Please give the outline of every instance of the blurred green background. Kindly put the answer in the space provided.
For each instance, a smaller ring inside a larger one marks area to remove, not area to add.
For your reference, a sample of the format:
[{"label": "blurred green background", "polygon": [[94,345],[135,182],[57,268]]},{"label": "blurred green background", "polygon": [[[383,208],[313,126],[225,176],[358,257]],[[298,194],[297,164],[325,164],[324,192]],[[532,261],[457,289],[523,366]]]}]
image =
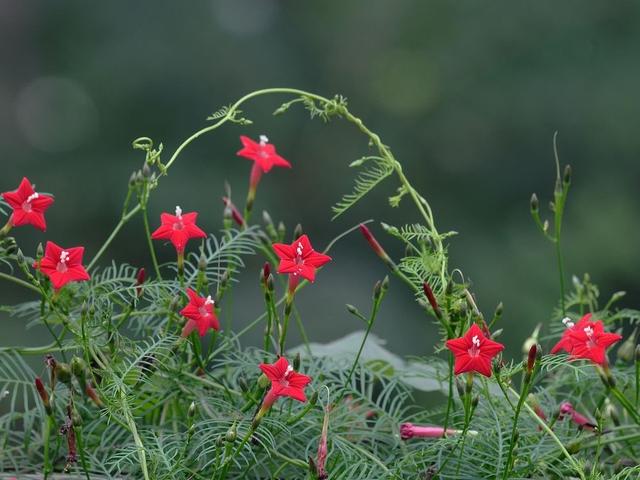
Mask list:
[{"label": "blurred green background", "polygon": [[[589,271],[606,298],[615,290],[627,290],[624,305],[639,305],[640,175],[638,121],[640,114],[640,4],[636,2],[509,2],[371,0],[306,2],[265,0],[106,2],[0,0],[0,191],[13,190],[25,174],[43,191],[56,193],[56,203],[49,211],[46,235],[26,227],[13,231],[24,251],[33,256],[37,242],[49,239],[66,246],[84,245],[90,259],[116,223],[130,173],[142,164],[141,152],[131,150],[132,139],[145,135],[165,144],[165,161],[182,140],[205,124],[205,116],[252,90],[273,86],[292,86],[328,96],[338,93],[348,96],[350,108],[390,145],[411,179],[432,204],[439,228],[461,232],[450,241],[451,266],[462,268],[487,316],[503,300],[505,337],[514,356],[536,322],[546,322],[559,296],[553,248],[537,231],[529,215],[529,196],[536,190],[544,207],[551,196],[555,171],[552,150],[553,131],[558,131],[561,162],[573,165],[574,175],[563,233],[567,275]],[[269,115],[285,98],[268,97],[247,105],[246,114],[255,121],[250,127],[227,126],[197,141],[185,151],[150,203],[153,226],[161,211],[172,211],[175,205],[200,212],[200,224],[211,233],[221,228],[223,183],[229,180],[237,200],[244,198],[250,163],[234,155],[239,148],[238,136],[266,134],[295,168],[275,170],[263,178],[258,194],[256,213],[265,208],[290,228],[300,221],[317,249],[357,222],[370,218],[398,225],[418,219],[408,201],[395,211],[385,201],[398,185],[393,179],[348,214],[331,223],[330,206],[351,189],[353,174],[347,164],[368,152],[365,140],[347,123],[311,121],[299,107],[275,119]],[[332,253],[335,261],[321,272],[315,285],[301,293],[298,303],[311,339],[325,342],[362,327],[344,308],[348,302],[367,310],[373,283],[387,273],[357,232],[341,241]],[[400,283],[394,280],[374,330],[395,353],[431,354],[437,333]],[[234,295],[233,324],[236,329],[252,320],[263,308],[256,274],[261,263],[254,258]],[[124,230],[105,259],[150,265],[139,217]],[[24,320],[1,316],[2,344],[44,344],[46,332],[26,330]],[[5,282],[0,284],[0,304],[21,301],[29,296]],[[390,252],[400,255],[399,246],[374,226],[374,231]],[[156,245],[162,260],[172,258],[172,247]],[[245,342],[257,343],[259,332]]]}]

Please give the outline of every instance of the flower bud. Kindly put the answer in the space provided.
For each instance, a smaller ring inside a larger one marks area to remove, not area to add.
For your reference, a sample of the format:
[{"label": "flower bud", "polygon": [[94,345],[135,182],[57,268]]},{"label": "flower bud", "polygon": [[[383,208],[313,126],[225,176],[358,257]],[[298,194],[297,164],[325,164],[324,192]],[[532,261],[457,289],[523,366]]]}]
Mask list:
[{"label": "flower bud", "polygon": [[359,314],[359,310],[354,306],[350,304],[346,304],[347,311],[352,314],[357,316]]},{"label": "flower bud", "polygon": [[55,367],[56,378],[64,383],[70,384],[72,376],[72,372],[69,364],[65,363],[58,363]]},{"label": "flower bud", "polygon": [[142,174],[145,179],[148,179],[151,175],[151,169],[147,163],[145,162],[142,168]]},{"label": "flower bud", "polygon": [[86,395],[92,400],[97,407],[102,408],[104,405],[98,394],[89,381],[86,384],[85,391]]},{"label": "flower bud", "polygon": [[293,233],[293,237],[294,242],[296,240],[303,235],[304,232],[300,223],[298,223],[295,228]]},{"label": "flower bud", "polygon": [[181,301],[181,296],[177,294],[172,299],[169,305],[169,309],[171,312],[175,312],[177,309]]},{"label": "flower bud", "polygon": [[530,200],[530,209],[532,213],[537,213],[539,210],[539,201],[537,195],[533,193]]},{"label": "flower bud", "polygon": [[385,251],[369,229],[366,225],[362,224],[359,227],[362,234],[376,255],[386,264],[391,268],[393,268],[393,262],[389,256]]},{"label": "flower bud", "polygon": [[471,407],[475,409],[478,405],[479,401],[479,395],[478,397],[477,395],[473,397],[471,403]]},{"label": "flower bud", "polygon": [[42,242],[39,242],[36,251],[36,259],[39,259],[43,257],[44,255],[44,248]]},{"label": "flower bud", "polygon": [[258,381],[257,381],[260,388],[264,389],[268,387],[271,383],[271,382],[268,377],[264,374],[262,374],[258,379]]},{"label": "flower bud", "polygon": [[228,214],[227,209],[229,209],[231,217],[238,226],[242,227],[245,225],[245,221],[242,215],[238,210],[229,197],[224,196],[222,199],[225,206],[225,219]]},{"label": "flower bud", "polygon": [[633,332],[621,345],[618,350],[617,355],[618,358],[626,362],[632,362],[635,358],[636,348],[637,326]]},{"label": "flower bud", "polygon": [[269,262],[265,262],[262,269],[261,276],[261,282],[265,284],[266,285],[268,278],[271,274],[271,267]]},{"label": "flower bud", "polygon": [[381,294],[382,287],[381,286],[381,281],[378,280],[375,284],[374,286],[373,293],[373,299],[377,301],[380,298]]},{"label": "flower bud", "polygon": [[18,248],[16,254],[16,260],[18,264],[24,264],[25,262],[24,254],[20,248]]},{"label": "flower bud", "polygon": [[563,175],[563,184],[565,187],[570,185],[571,181],[572,173],[572,169],[571,167],[568,163],[565,167]]},{"label": "flower bud", "polygon": [[225,441],[231,443],[235,441],[237,437],[237,427],[235,421],[230,428],[228,430],[225,435]]},{"label": "flower bud", "polygon": [[383,280],[381,286],[383,294],[384,293],[388,290],[389,286],[389,279],[388,275],[386,275]]},{"label": "flower bud", "polygon": [[293,360],[292,365],[294,371],[298,371],[300,367],[301,361],[301,356],[299,352],[297,352]]},{"label": "flower bud", "polygon": [[73,374],[78,380],[83,387],[86,382],[86,364],[83,359],[75,355],[71,360],[71,369]]},{"label": "flower bud", "polygon": [[274,279],[273,274],[270,273],[267,278],[266,283],[267,290],[271,293],[275,292],[274,291]]},{"label": "flower bud", "polygon": [[197,407],[195,401],[192,401],[189,406],[187,414],[189,418],[194,418],[194,415],[195,417]]},{"label": "flower bud", "polygon": [[53,413],[50,403],[50,399],[42,381],[39,377],[35,377],[35,383],[36,389],[43,403],[47,415],[52,415]]},{"label": "flower bud", "polygon": [[286,228],[285,224],[281,221],[278,223],[277,230],[278,238],[281,242],[284,238],[286,233]]},{"label": "flower bud", "polygon": [[533,344],[530,348],[528,353],[527,362],[526,368],[528,373],[532,373],[535,366],[535,365],[540,347],[536,344]]},{"label": "flower bud", "polygon": [[428,282],[424,281],[423,284],[423,291],[437,318],[442,318],[442,314],[441,312],[435,296]]},{"label": "flower bud", "polygon": [[129,182],[129,186],[134,186],[136,182],[137,176],[135,170],[131,175],[128,184]]}]

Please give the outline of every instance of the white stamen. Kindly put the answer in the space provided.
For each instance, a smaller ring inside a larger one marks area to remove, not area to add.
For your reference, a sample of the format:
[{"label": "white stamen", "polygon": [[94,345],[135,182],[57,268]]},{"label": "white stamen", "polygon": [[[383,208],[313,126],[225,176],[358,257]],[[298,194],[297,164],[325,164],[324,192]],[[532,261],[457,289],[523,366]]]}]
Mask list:
[{"label": "white stamen", "polygon": [[293,368],[291,365],[289,365],[286,370],[284,376],[286,378],[292,373],[294,369]]},{"label": "white stamen", "polygon": [[296,250],[297,254],[300,256],[302,255],[303,249],[303,245],[299,241],[298,244]]},{"label": "white stamen", "polygon": [[263,146],[267,144],[269,140],[267,136],[265,135],[260,135],[259,137],[260,141],[260,145]]},{"label": "white stamen", "polygon": [[573,328],[575,324],[573,323],[569,317],[566,317],[562,319],[562,323],[568,328]]},{"label": "white stamen", "polygon": [[29,196],[26,201],[28,203],[29,203],[33,200],[39,198],[39,194],[36,192],[35,192]]},{"label": "white stamen", "polygon": [[62,251],[60,255],[60,263],[64,263],[63,264],[67,262],[69,258],[69,253],[66,251]]},{"label": "white stamen", "polygon": [[594,331],[592,327],[588,326],[584,328],[584,331],[587,336],[590,337],[593,335]]},{"label": "white stamen", "polygon": [[215,303],[210,295],[206,297],[205,304],[206,305],[212,305]]},{"label": "white stamen", "polygon": [[180,206],[176,206],[175,210],[176,216],[176,217],[181,218],[182,214],[182,208],[181,210]]},{"label": "white stamen", "polygon": [[472,344],[476,347],[480,347],[480,341],[477,335],[474,335],[472,338]]}]

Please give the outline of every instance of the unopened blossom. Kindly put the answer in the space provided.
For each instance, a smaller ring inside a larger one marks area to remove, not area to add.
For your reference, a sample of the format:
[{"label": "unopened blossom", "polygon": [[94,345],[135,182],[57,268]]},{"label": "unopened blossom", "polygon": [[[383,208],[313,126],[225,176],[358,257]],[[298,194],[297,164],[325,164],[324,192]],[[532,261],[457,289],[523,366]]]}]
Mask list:
[{"label": "unopened blossom", "polygon": [[449,340],[446,343],[446,347],[453,352],[455,358],[454,373],[457,375],[466,372],[477,372],[489,378],[492,373],[492,359],[504,349],[505,346],[486,337],[478,325],[474,323],[463,337]]},{"label": "unopened blossom", "polygon": [[46,231],[45,211],[53,204],[54,200],[52,196],[36,192],[28,179],[25,176],[16,190],[12,191],[3,192],[2,197],[9,205],[13,211],[9,219],[8,225],[13,227],[30,224],[43,231]]},{"label": "unopened blossom", "polygon": [[[403,423],[400,427],[400,435],[402,440],[407,440],[415,437],[428,438],[441,438],[446,435],[452,435],[461,434],[462,430],[451,429],[447,429],[445,434],[445,430],[443,427],[433,426],[427,426],[415,425],[411,423]],[[471,430],[467,432],[472,435],[477,435],[476,431]]]},{"label": "unopened blossom", "polygon": [[306,234],[301,236],[290,245],[281,243],[273,244],[273,248],[280,259],[280,263],[278,269],[278,273],[283,274],[288,274],[297,280],[301,277],[313,282],[315,278],[316,269],[331,261],[331,257],[315,251],[312,246]]},{"label": "unopened blossom", "polygon": [[364,224],[360,224],[359,228],[366,241],[367,241],[374,252],[386,265],[393,269],[395,266],[393,262],[389,256],[374,236],[370,229]]},{"label": "unopened blossom", "polygon": [[222,199],[224,206],[229,209],[231,214],[231,217],[238,226],[242,227],[246,226],[244,218],[230,198],[226,196],[223,196]]},{"label": "unopened blossom", "polygon": [[189,303],[179,313],[188,319],[182,331],[182,337],[187,337],[193,330],[197,329],[201,337],[205,335],[208,329],[219,330],[220,325],[214,310],[214,302],[210,296],[204,297],[200,296],[193,290],[189,288],[187,294],[189,298]]},{"label": "unopened blossom", "polygon": [[180,207],[176,205],[175,216],[165,212],[161,214],[161,226],[154,231],[152,235],[152,239],[162,239],[171,241],[179,255],[183,253],[189,240],[193,238],[206,238],[207,234],[196,225],[197,216],[197,212],[184,213]]},{"label": "unopened blossom", "polygon": [[90,277],[82,264],[82,260],[84,251],[84,247],[63,248],[53,242],[47,241],[43,258],[33,265],[44,274],[48,276],[54,289],[58,290],[68,283],[75,281],[88,281]]}]

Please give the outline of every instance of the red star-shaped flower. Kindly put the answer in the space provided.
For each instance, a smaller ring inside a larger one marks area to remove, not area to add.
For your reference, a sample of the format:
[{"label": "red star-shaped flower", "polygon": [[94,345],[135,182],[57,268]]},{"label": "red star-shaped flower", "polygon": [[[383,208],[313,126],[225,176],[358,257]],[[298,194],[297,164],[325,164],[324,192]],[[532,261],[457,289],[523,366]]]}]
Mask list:
[{"label": "red star-shaped flower", "polygon": [[53,242],[48,241],[45,248],[45,252],[43,258],[38,262],[35,265],[41,272],[48,276],[55,290],[58,290],[68,283],[74,281],[84,281],[89,280],[90,276],[82,265],[82,260],[84,251],[84,247],[76,247],[64,249]]},{"label": "red star-shaped flower", "polygon": [[28,179],[24,176],[17,190],[2,193],[3,198],[13,210],[12,214],[9,221],[12,226],[18,226],[30,224],[43,231],[46,231],[46,223],[44,215],[45,211],[53,204],[54,200],[52,196],[41,194],[35,191]]},{"label": "red star-shaped flower", "polygon": [[595,322],[587,321],[581,324],[579,323],[574,327],[568,330],[568,335],[571,346],[570,354],[573,359],[588,359],[599,365],[604,365],[606,361],[606,349],[623,338],[619,334],[605,332],[602,321],[599,320]]},{"label": "red star-shaped flower", "polygon": [[240,139],[243,145],[243,148],[237,152],[237,155],[253,160],[261,169],[265,173],[269,172],[273,166],[277,166],[291,168],[291,164],[277,153],[274,145],[269,143],[267,137],[261,134],[259,143],[254,141],[246,136],[240,136]]},{"label": "red star-shaped flower", "polygon": [[193,290],[188,287],[187,292],[189,298],[189,302],[179,313],[188,319],[188,320],[182,331],[182,337],[187,337],[196,327],[201,337],[205,335],[208,329],[219,330],[220,325],[214,310],[214,302],[210,296],[206,297],[201,297]]},{"label": "red star-shaped flower", "polygon": [[197,212],[183,213],[181,209],[178,205],[176,208],[176,215],[172,215],[168,213],[161,213],[161,226],[153,232],[152,239],[161,239],[170,240],[175,247],[178,253],[184,252],[188,240],[192,238],[206,238],[207,234],[196,225]]},{"label": "red star-shaped flower", "polygon": [[273,248],[280,259],[280,263],[278,269],[278,273],[285,274],[287,273],[295,277],[300,276],[312,282],[315,280],[315,273],[316,269],[331,261],[331,257],[315,251],[311,245],[307,235],[303,235],[290,245],[278,243],[273,245]]},{"label": "red star-shaped flower", "polygon": [[504,349],[504,345],[487,338],[475,322],[463,337],[449,340],[446,343],[446,347],[452,351],[455,357],[454,373],[457,375],[466,372],[477,372],[489,378],[492,373],[492,359]]},{"label": "red star-shaped flower", "polygon": [[289,397],[302,402],[306,402],[306,396],[304,390],[311,380],[309,376],[295,372],[285,357],[280,357],[274,364],[260,364],[260,368],[271,382],[271,388],[267,395],[267,398],[272,397],[275,401],[275,397]]},{"label": "red star-shaped flower", "polygon": [[563,350],[570,354],[572,347],[572,342],[569,334],[572,330],[577,329],[584,328],[591,319],[592,315],[591,313],[588,313],[579,320],[577,324],[573,323],[570,318],[567,317],[562,320],[563,324],[567,327],[563,333],[562,337],[553,347],[550,352],[551,354],[555,354]]}]

